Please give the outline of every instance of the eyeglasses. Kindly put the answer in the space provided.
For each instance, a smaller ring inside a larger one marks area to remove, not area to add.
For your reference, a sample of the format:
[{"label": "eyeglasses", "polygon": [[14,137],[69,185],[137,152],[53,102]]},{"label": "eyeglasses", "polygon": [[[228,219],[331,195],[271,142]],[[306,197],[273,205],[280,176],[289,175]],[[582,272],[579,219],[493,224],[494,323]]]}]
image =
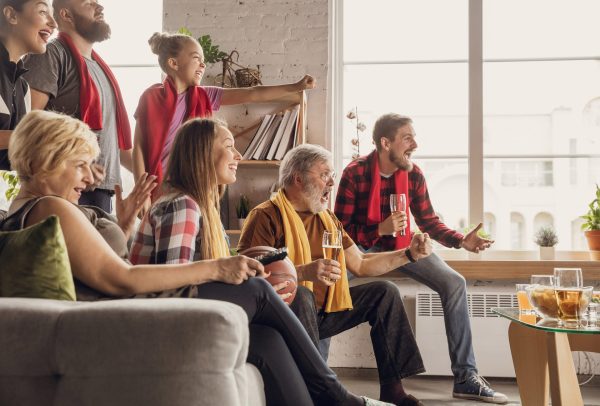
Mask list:
[{"label": "eyeglasses", "polygon": [[335,171],[331,171],[333,172],[326,172],[319,174],[320,179],[325,183],[329,183],[330,181],[334,182],[335,180],[337,175]]}]

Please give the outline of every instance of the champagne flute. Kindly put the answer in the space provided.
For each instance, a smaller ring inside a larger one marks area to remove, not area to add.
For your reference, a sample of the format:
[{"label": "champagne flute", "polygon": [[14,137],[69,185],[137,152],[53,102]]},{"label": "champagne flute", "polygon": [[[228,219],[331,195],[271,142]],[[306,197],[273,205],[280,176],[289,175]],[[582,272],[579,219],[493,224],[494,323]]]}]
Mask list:
[{"label": "champagne flute", "polygon": [[[390,194],[390,209],[392,214],[398,212],[398,211],[402,212],[406,212],[406,196],[403,192],[402,194]],[[405,236],[405,231],[404,229],[400,231],[400,236]],[[392,236],[396,237],[396,232],[394,232]]]}]

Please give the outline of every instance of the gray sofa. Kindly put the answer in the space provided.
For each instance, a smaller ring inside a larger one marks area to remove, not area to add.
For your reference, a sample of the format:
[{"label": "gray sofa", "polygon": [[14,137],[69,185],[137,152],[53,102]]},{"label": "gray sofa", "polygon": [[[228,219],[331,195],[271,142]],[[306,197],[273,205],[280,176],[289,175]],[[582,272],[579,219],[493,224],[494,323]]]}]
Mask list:
[{"label": "gray sofa", "polygon": [[265,405],[263,382],[257,369],[246,362],[249,337],[247,316],[242,309],[230,303],[207,300],[175,299],[144,299],[118,300],[90,303],[57,301],[40,299],[0,298],[0,405],[13,406],[120,406]]}]

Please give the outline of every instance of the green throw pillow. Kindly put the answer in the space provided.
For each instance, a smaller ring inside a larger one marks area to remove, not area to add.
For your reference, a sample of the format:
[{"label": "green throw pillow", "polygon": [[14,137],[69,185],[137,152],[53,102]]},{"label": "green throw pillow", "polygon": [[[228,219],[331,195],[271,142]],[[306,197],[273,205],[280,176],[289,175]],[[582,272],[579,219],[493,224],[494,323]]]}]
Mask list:
[{"label": "green throw pillow", "polygon": [[40,298],[76,301],[75,289],[65,242],[58,217],[52,216],[39,223],[18,231],[0,232],[0,297],[21,297]]}]

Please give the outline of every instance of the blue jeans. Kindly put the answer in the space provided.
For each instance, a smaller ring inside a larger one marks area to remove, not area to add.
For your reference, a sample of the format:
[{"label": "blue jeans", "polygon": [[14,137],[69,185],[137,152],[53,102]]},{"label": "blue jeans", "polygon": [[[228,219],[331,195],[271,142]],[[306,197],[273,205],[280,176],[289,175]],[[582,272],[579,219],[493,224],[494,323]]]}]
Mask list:
[{"label": "blue jeans", "polygon": [[[466,293],[466,283],[464,277],[451,268],[433,252],[429,257],[421,259],[415,263],[410,263],[397,269],[404,275],[425,285],[439,294],[444,312],[444,319],[451,363],[451,368],[456,382],[462,382],[472,375],[477,373],[477,369],[472,344],[472,337]],[[318,350],[326,361],[327,359],[330,339],[324,339],[319,341]],[[382,251],[379,247],[375,246],[370,249],[366,250],[359,246],[363,252],[373,253]],[[352,275],[349,271],[348,275],[351,280]]]},{"label": "blue jeans", "polygon": [[[462,382],[472,375],[477,373],[477,369],[472,344],[472,335],[469,316],[466,289],[466,283],[464,277],[450,267],[436,254],[432,252],[430,256],[419,260],[415,263],[410,263],[397,269],[404,275],[425,285],[436,292],[440,296],[444,313],[444,319],[451,363],[451,368],[456,382]],[[367,252],[379,252],[378,247],[373,247]]]}]

